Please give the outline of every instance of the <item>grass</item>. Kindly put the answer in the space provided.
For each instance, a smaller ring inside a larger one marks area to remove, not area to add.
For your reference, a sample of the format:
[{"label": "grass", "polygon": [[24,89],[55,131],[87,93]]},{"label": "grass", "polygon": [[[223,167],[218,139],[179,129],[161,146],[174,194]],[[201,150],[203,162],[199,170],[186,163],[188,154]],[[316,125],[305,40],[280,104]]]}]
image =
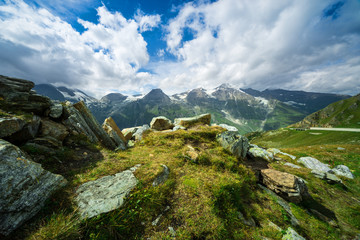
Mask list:
[{"label": "grass", "polygon": [[[197,127],[186,131],[182,130],[168,133],[156,132],[147,132],[143,139],[132,148],[125,151],[115,152],[97,148],[91,150],[100,152],[102,157],[86,165],[82,165],[75,170],[69,167],[65,175],[69,182],[67,186],[51,197],[43,211],[23,227],[12,234],[8,239],[169,239],[173,239],[169,226],[176,230],[176,239],[262,239],[266,237],[270,239],[282,239],[283,232],[277,230],[268,223],[272,222],[284,230],[291,225],[287,213],[277,204],[275,199],[257,186],[254,173],[228,152],[219,146],[215,139],[224,129],[217,127]],[[339,220],[339,228],[335,228],[309,214],[303,206],[297,205],[291,206],[301,225],[295,230],[310,239],[336,239],[354,236],[358,228],[358,208],[356,203],[349,204],[351,197],[358,199],[357,180],[353,182],[344,180],[351,190],[347,192],[335,186],[329,186],[330,190],[325,196],[323,182],[310,176],[306,169],[288,169],[280,164],[273,164],[274,168],[285,169],[310,181],[309,188],[314,197],[325,204],[331,205],[330,196],[336,197],[335,201],[338,205],[335,210]],[[76,206],[73,201],[75,188],[84,183],[125,170],[137,164],[141,164],[134,174],[140,182],[129,196],[122,207],[116,210],[82,221],[76,215]],[[162,170],[161,164],[167,165],[170,170],[170,178],[163,184],[153,188],[152,183]],[[190,144],[200,155],[195,163],[185,156]],[[239,219],[240,212],[247,219],[253,219],[256,226],[249,226]],[[356,158],[352,148],[346,147],[347,154],[355,166]],[[298,156],[302,154],[301,149],[287,148],[283,149]],[[79,146],[80,150],[70,149],[75,157],[87,148]],[[157,226],[151,223],[160,216]],[[337,162],[346,161],[339,155]],[[327,150],[335,150],[333,146]]]}]

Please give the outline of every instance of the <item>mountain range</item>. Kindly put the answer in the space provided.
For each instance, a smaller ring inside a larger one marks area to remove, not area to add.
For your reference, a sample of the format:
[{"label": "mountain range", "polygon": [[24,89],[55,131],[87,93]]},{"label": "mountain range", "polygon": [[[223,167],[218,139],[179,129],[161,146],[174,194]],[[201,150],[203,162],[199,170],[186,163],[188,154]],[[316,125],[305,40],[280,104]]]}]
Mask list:
[{"label": "mountain range", "polygon": [[252,89],[237,89],[227,84],[223,84],[213,89],[197,88],[189,91],[168,96],[160,89],[154,89],[145,95],[126,96],[120,93],[111,93],[98,100],[77,89],[71,89],[64,87],[57,87],[47,84],[39,84],[34,89],[40,94],[50,97],[51,99],[63,101],[67,100],[71,102],[84,101],[93,113],[99,122],[103,122],[106,117],[111,116],[120,128],[124,128],[142,125],[150,122],[153,117],[162,115],[170,119],[177,117],[185,117],[205,113],[212,113],[212,123],[220,124],[223,123],[237,127],[241,133],[263,130],[269,130],[290,125],[301,120],[309,114],[319,110],[332,103],[349,97],[351,96],[323,93],[315,93],[299,91],[291,91],[279,89],[259,91]]}]

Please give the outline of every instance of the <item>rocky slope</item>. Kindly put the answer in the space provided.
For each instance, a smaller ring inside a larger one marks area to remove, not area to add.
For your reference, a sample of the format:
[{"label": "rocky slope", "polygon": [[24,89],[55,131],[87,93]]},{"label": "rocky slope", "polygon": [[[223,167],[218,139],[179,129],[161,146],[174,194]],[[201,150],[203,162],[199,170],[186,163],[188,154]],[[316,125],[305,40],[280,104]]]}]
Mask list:
[{"label": "rocky slope", "polygon": [[356,96],[333,103],[326,107],[308,116],[301,121],[291,126],[300,128],[319,127],[332,127],[355,128],[360,128],[360,94],[356,95]]}]

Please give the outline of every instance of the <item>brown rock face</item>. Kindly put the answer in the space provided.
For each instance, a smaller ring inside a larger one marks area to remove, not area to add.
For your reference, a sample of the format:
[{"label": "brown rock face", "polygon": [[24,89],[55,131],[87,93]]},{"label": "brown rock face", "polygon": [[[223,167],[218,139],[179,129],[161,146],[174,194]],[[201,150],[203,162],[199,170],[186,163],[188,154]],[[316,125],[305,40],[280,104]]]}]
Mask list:
[{"label": "brown rock face", "polygon": [[154,117],[151,122],[150,124],[150,128],[153,129],[160,131],[171,129],[175,126],[170,122],[172,121],[167,118],[162,116],[158,117]]},{"label": "brown rock face", "polygon": [[305,198],[310,195],[307,190],[307,187],[304,181],[294,175],[288,173],[282,172],[272,169],[261,169],[262,182],[265,186],[287,200],[295,203],[299,203]]},{"label": "brown rock face", "polygon": [[116,134],[120,137],[122,141],[127,142],[123,134],[119,128],[118,127],[114,120],[113,121],[112,117],[107,117],[109,118],[106,118],[103,124],[103,127],[106,132],[108,132],[107,130],[111,128],[112,130],[116,132]]}]

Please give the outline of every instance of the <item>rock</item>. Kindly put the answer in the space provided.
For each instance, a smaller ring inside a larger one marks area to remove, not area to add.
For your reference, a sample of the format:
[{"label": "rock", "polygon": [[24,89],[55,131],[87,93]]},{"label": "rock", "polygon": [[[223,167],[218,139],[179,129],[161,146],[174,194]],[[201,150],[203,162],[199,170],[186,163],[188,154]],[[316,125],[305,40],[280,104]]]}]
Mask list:
[{"label": "rock", "polygon": [[36,137],[39,131],[41,120],[41,119],[39,116],[33,115],[31,119],[27,119],[26,121],[26,125],[19,131],[13,134],[7,138],[8,141],[14,143],[18,143],[20,144],[32,139]]},{"label": "rock", "polygon": [[325,178],[325,172],[320,171],[316,170],[312,170],[311,172],[314,176],[318,178],[323,179]]},{"label": "rock", "polygon": [[247,219],[244,216],[241,212],[238,212],[238,217],[245,225],[249,226],[256,227],[256,223],[252,217],[251,217]]},{"label": "rock", "polygon": [[282,240],[307,240],[301,236],[294,230],[290,227],[286,230],[284,237],[283,235]]},{"label": "rock", "polygon": [[235,132],[226,131],[218,135],[217,136],[216,138],[222,147],[228,150],[234,155],[238,158],[241,159],[245,158],[246,155],[248,151],[249,146],[249,142],[247,138]]},{"label": "rock", "polygon": [[355,178],[354,177],[352,173],[348,167],[344,165],[337,165],[336,167],[331,170],[337,175],[345,177],[351,179]]},{"label": "rock", "polygon": [[91,218],[98,215],[102,213],[106,213],[121,207],[124,203],[125,198],[136,185],[138,181],[131,170],[128,170],[121,172],[114,175],[102,177],[102,178],[82,184],[76,191],[77,196],[75,198],[81,218]]},{"label": "rock", "polygon": [[255,160],[260,160],[258,159],[269,161],[267,162],[271,162],[274,158],[273,154],[267,151],[266,150],[259,147],[253,147],[248,150],[249,157]]},{"label": "rock", "polygon": [[281,228],[277,225],[274,223],[270,221],[269,220],[269,224],[268,225],[274,229],[278,231],[282,231],[282,228]]},{"label": "rock", "polygon": [[58,103],[53,103],[50,107],[50,111],[49,116],[52,118],[56,119],[61,117],[63,112],[63,108],[62,104]]},{"label": "rock", "polygon": [[58,123],[50,120],[43,119],[41,120],[40,135],[38,136],[43,137],[51,137],[61,142],[69,135],[69,133],[64,125]]},{"label": "rock", "polygon": [[168,179],[170,172],[169,168],[165,165],[160,165],[163,167],[163,171],[156,177],[152,184],[155,187],[162,184]]},{"label": "rock", "polygon": [[291,167],[293,168],[300,169],[301,167],[297,165],[290,163],[288,163],[288,162],[283,165]]},{"label": "rock", "polygon": [[21,130],[25,126],[26,122],[23,120],[19,118],[15,117],[7,118],[9,117],[3,117],[1,118],[0,119],[0,138],[2,138],[7,137]]},{"label": "rock", "polygon": [[173,131],[182,130],[186,130],[186,128],[178,125],[174,127],[173,130]]},{"label": "rock", "polygon": [[169,232],[174,239],[176,236],[176,232],[173,227],[169,226],[168,228]]},{"label": "rock", "polygon": [[278,149],[274,148],[269,148],[266,150],[274,155],[281,153],[282,152]]},{"label": "rock", "polygon": [[309,196],[306,184],[303,180],[299,178],[294,175],[288,173],[282,172],[272,169],[261,169],[262,182],[265,186],[287,200],[295,203],[299,203],[303,200]]},{"label": "rock", "polygon": [[30,140],[26,143],[33,143],[35,144],[44,146],[50,149],[58,149],[62,147],[62,142],[50,136],[45,136],[47,137],[41,137],[35,138],[31,140]]},{"label": "rock", "polygon": [[338,150],[342,151],[346,149],[342,147],[337,147],[337,151]]},{"label": "rock", "polygon": [[327,172],[331,170],[328,164],[321,163],[320,161],[314,158],[310,157],[300,157],[297,162],[301,163],[307,168],[314,170],[322,171],[323,172]]},{"label": "rock", "polygon": [[71,130],[80,133],[84,134],[88,138],[90,142],[95,143],[99,142],[98,138],[88,125],[81,114],[80,113],[70,102],[66,102],[64,108],[64,114],[65,120],[62,122]]},{"label": "rock", "polygon": [[83,101],[73,104],[73,105],[79,112],[89,127],[96,136],[98,140],[102,143],[102,145],[109,149],[113,150],[117,147],[114,142],[113,142],[109,136],[102,127],[101,127],[96,119],[87,107]]},{"label": "rock", "polygon": [[234,132],[238,132],[238,129],[236,127],[225,124],[219,124],[219,126],[227,130],[228,131]]},{"label": "rock", "polygon": [[17,147],[4,140],[0,139],[0,187],[1,191],[0,198],[0,234],[7,235],[17,228],[23,223],[35,215],[44,205],[44,203],[48,197],[58,189],[66,184],[66,180],[62,176],[53,174],[43,169],[40,164],[34,162],[27,158],[23,152]]},{"label": "rock", "polygon": [[127,142],[121,131],[117,126],[113,119],[110,117],[106,119],[105,120],[102,126],[105,131],[109,135],[112,140],[116,145],[118,150],[126,150],[126,142]]},{"label": "rock", "polygon": [[150,128],[156,130],[161,131],[171,129],[174,127],[174,124],[172,124],[171,120],[163,116],[158,116],[160,117],[154,117],[151,122],[150,124]]},{"label": "rock", "polygon": [[174,121],[175,126],[178,125],[186,128],[190,128],[195,126],[198,125],[210,125],[211,119],[211,114],[203,114],[197,116],[186,118],[176,118]]},{"label": "rock", "polygon": [[328,183],[333,184],[337,184],[335,183],[342,184],[342,180],[339,178],[334,174],[327,172],[326,174],[325,172],[325,176],[324,181],[325,179]]},{"label": "rock", "polygon": [[170,211],[170,206],[167,206],[164,210],[163,213],[160,213],[162,214],[158,214],[160,215],[153,221],[152,220],[152,225],[154,226],[158,226],[156,225],[158,224],[160,220],[163,215],[163,214],[164,213],[167,212],[169,209]]},{"label": "rock", "polygon": [[274,197],[276,201],[286,212],[290,218],[291,224],[294,226],[299,226],[299,224],[300,224],[298,220],[294,215],[291,210],[291,208],[289,204],[282,198],[276,194],[272,191],[265,187],[259,184],[257,185],[273,197]]},{"label": "rock", "polygon": [[129,140],[127,146],[129,148],[131,148],[135,146],[135,142],[133,140]]},{"label": "rock", "polygon": [[150,128],[148,124],[144,124],[142,127],[138,127],[138,128],[133,136],[134,136],[136,141],[140,141],[142,138],[143,134],[146,130],[150,129]]},{"label": "rock", "polygon": [[124,136],[126,141],[127,141],[131,140],[139,127],[133,127],[131,128],[127,128],[122,130],[122,132]]},{"label": "rock", "polygon": [[196,163],[198,159],[199,155],[197,151],[190,145],[186,145],[186,146],[188,149],[185,154],[185,158],[186,157],[190,158],[191,161]]}]

